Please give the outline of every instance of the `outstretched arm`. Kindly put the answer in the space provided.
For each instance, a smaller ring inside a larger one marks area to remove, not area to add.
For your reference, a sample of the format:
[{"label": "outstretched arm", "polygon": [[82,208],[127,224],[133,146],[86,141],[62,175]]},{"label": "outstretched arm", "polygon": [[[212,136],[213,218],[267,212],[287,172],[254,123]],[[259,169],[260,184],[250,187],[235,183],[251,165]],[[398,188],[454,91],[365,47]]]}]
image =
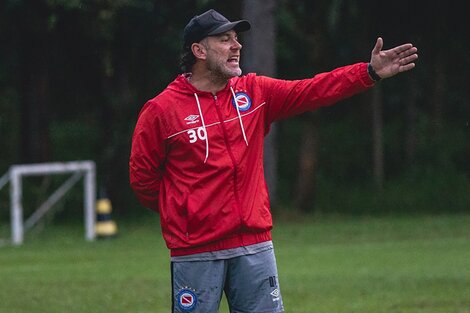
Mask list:
[{"label": "outstretched arm", "polygon": [[417,48],[410,43],[401,45],[388,50],[382,50],[383,46],[383,39],[379,37],[372,51],[370,64],[377,75],[381,78],[386,78],[391,77],[399,73],[413,69],[415,65],[414,61],[418,59]]}]

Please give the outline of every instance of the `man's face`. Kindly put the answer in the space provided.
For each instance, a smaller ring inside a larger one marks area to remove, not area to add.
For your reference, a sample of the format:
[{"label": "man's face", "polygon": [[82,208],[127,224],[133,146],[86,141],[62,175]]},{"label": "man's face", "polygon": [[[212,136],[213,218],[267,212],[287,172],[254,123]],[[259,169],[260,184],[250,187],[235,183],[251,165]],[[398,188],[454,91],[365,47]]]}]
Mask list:
[{"label": "man's face", "polygon": [[212,72],[213,75],[227,79],[237,76],[240,76],[242,72],[239,65],[240,57],[240,51],[242,46],[238,41],[237,35],[235,31],[231,30],[222,34],[205,38],[201,43],[206,49],[206,62],[208,70]]}]

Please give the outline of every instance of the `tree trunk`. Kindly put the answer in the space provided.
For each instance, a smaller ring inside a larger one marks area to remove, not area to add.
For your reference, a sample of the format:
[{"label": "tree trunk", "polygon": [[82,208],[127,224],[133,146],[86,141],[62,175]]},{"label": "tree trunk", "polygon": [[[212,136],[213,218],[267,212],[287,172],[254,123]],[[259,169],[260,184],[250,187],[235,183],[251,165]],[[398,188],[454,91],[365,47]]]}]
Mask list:
[{"label": "tree trunk", "polygon": [[[318,168],[319,132],[317,118],[318,112],[305,113],[300,122],[302,123],[301,142],[301,147],[299,153],[299,167],[295,190],[294,203],[295,207],[301,212],[306,213],[314,213],[319,214],[319,208],[315,206],[316,198],[316,180]],[[312,30],[306,35],[309,36],[306,42],[314,42],[314,48],[311,54],[314,67],[314,72],[318,73],[330,70],[330,59],[331,52],[329,44],[330,38],[329,39],[330,32],[323,12],[329,12],[334,7],[326,1],[324,2],[306,3],[305,10],[309,12],[314,12],[307,25]]]},{"label": "tree trunk", "polygon": [[306,213],[311,212],[315,208],[316,168],[317,170],[318,132],[315,117],[316,113],[306,113],[306,118],[303,122],[303,133],[299,156],[299,167],[294,199],[295,206],[302,212]]},{"label": "tree trunk", "polygon": [[[276,25],[274,14],[277,6],[277,0],[266,0],[262,1],[256,0],[245,0],[243,3],[243,18],[249,20],[252,26],[251,30],[243,35],[243,46],[242,59],[244,72],[254,72],[271,77],[276,75],[276,55],[275,51]],[[277,164],[278,160],[278,151],[276,138],[278,130],[278,126],[275,122],[271,127],[271,129],[265,140],[264,153],[264,160],[265,174],[270,194],[271,206],[276,206],[277,194],[278,168]]]},{"label": "tree trunk", "polygon": [[417,91],[418,87],[417,80],[412,76],[408,77],[409,83],[409,97],[407,97],[405,113],[406,115],[405,117],[407,130],[406,130],[405,153],[405,160],[407,165],[412,165],[414,164],[417,146],[418,137],[417,136],[417,128],[418,114],[417,99],[418,93]]},{"label": "tree trunk", "polygon": [[379,191],[383,191],[384,177],[384,159],[383,136],[383,107],[382,90],[380,84],[372,89],[371,105],[372,107],[372,128],[373,150],[373,172],[374,182],[376,187]]},{"label": "tree trunk", "polygon": [[48,26],[49,10],[46,4],[41,1],[26,1],[24,7],[21,18],[22,19],[21,26],[19,30],[21,34],[21,49],[20,54],[22,59],[21,100],[20,106],[21,118],[21,133],[20,158],[22,163],[39,162],[50,160],[49,115],[48,108],[49,78],[48,61],[50,45]]},{"label": "tree trunk", "polygon": [[431,100],[433,111],[433,129],[438,138],[441,132],[442,125],[443,105],[445,97],[446,84],[446,65],[444,53],[439,49],[436,53],[434,65],[434,69],[433,82],[434,86]]},{"label": "tree trunk", "polygon": [[[435,151],[434,156],[438,166],[444,166],[448,160],[446,149],[441,149],[448,144],[443,134],[444,120],[444,112],[448,98],[446,94],[448,87],[447,82],[452,74],[448,74],[449,69],[451,69],[456,65],[453,65],[454,61],[448,62],[453,59],[448,57],[448,47],[436,44],[433,50],[434,54],[431,83],[432,85],[430,103],[432,110],[432,124],[431,132],[433,139],[433,143]],[[448,14],[444,14],[450,9],[444,3],[436,2],[435,6],[438,11],[444,13],[436,16],[433,25],[436,42],[444,42],[449,39],[447,37],[450,32],[448,24]]]}]

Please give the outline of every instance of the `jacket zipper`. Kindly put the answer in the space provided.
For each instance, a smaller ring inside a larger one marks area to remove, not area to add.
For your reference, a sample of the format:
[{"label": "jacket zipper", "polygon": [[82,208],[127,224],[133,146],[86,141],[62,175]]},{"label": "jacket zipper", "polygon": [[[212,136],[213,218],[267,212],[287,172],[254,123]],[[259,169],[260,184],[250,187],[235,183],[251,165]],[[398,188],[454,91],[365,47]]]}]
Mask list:
[{"label": "jacket zipper", "polygon": [[227,149],[229,155],[233,165],[234,171],[233,170],[234,190],[234,194],[238,210],[239,217],[240,219],[241,225],[243,225],[243,220],[241,210],[241,204],[237,188],[238,184],[238,176],[237,178],[238,167],[230,145],[228,136],[223,117],[220,108],[218,100],[217,95],[213,95],[214,100],[216,109],[223,132],[224,139]]}]

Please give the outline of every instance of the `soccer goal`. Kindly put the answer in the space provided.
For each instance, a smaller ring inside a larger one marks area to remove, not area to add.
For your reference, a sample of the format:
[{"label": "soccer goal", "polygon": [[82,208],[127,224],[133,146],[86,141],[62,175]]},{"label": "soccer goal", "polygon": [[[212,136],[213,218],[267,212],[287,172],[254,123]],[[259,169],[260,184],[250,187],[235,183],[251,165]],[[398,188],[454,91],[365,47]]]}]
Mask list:
[{"label": "soccer goal", "polygon": [[[83,187],[85,234],[85,240],[92,241],[96,238],[95,231],[96,170],[94,161],[75,161],[73,162],[63,162],[16,165],[11,166],[6,174],[0,178],[0,190],[10,181],[10,203],[11,225],[11,240],[13,245],[22,245],[24,238],[24,233],[33,227],[80,179],[83,178],[84,188]],[[58,189],[54,191],[48,199],[34,211],[34,213],[25,220],[23,216],[22,195],[22,178],[26,176],[41,176],[72,173],[72,175]]]}]

